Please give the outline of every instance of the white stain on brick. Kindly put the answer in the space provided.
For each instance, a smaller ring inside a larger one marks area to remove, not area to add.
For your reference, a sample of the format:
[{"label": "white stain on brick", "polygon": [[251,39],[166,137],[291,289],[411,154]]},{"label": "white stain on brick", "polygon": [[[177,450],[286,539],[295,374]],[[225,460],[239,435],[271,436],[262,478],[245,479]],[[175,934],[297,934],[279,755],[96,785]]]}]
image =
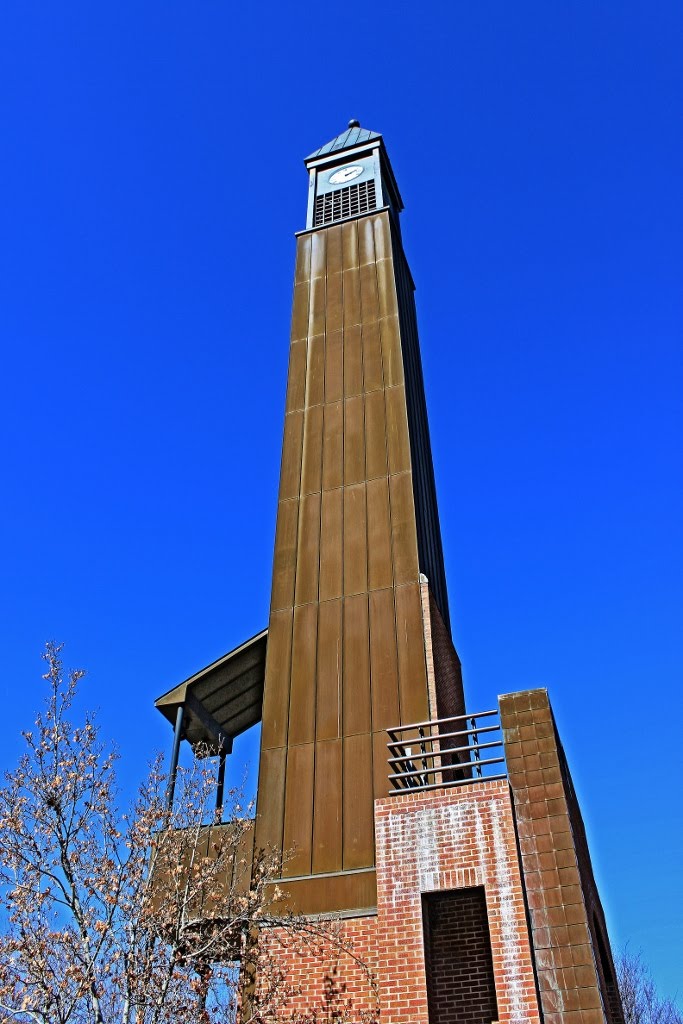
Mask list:
[{"label": "white stain on brick", "polygon": [[[392,813],[378,822],[378,867],[383,867],[387,852],[398,853],[407,861],[414,861],[417,873],[417,893],[414,884],[395,875],[391,893],[391,903],[393,907],[411,891],[417,896],[422,892],[436,891],[444,887],[443,879],[444,869],[441,857],[445,854],[449,862],[455,853],[456,861],[459,855],[466,861],[460,840],[465,834],[468,822],[477,810],[476,805],[462,800],[459,804],[439,808],[428,807],[406,813]],[[447,848],[443,843],[447,838]]]},{"label": "white stain on brick", "polygon": [[[391,919],[391,942],[400,946],[401,965],[414,958],[411,977],[420,977],[423,954],[421,939],[421,893],[475,885],[485,885],[492,930],[495,934],[494,967],[499,998],[504,997],[499,1016],[507,1024],[527,1024],[538,1019],[534,998],[529,989],[533,981],[526,942],[526,931],[520,915],[522,900],[509,808],[505,801],[489,793],[478,793],[474,799],[462,792],[447,799],[425,798],[424,803],[415,800],[387,809],[388,813],[376,817],[378,883],[381,889],[379,923],[381,929],[384,913],[396,915]],[[407,928],[406,936],[413,934],[413,947],[401,945],[400,928]],[[391,1010],[386,1021],[404,1020],[403,1016],[394,1017]],[[425,994],[416,981],[418,995]]]},{"label": "white stain on brick", "polygon": [[476,845],[479,862],[479,868],[481,875],[482,883],[486,885],[487,877],[487,870],[488,860],[484,824],[479,805],[475,804],[474,809]]},{"label": "white stain on brick", "polygon": [[509,1019],[512,1024],[523,1024],[527,1019],[524,989],[524,968],[521,960],[519,946],[519,932],[516,914],[515,892],[500,815],[500,807],[496,801],[492,801],[490,807],[493,835],[495,871],[500,919],[500,936],[503,948],[503,972],[505,980],[505,993],[510,1002]]},{"label": "white stain on brick", "polygon": [[416,855],[419,887],[421,892],[432,891],[439,888],[440,862],[437,838],[437,811],[433,808],[423,810],[419,817],[419,825],[417,833]]}]

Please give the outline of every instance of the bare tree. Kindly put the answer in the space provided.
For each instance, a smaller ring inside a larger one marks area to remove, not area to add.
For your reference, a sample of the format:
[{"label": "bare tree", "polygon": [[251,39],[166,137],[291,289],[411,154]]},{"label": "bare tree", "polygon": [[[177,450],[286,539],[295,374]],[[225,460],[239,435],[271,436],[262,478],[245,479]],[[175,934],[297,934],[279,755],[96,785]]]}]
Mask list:
[{"label": "bare tree", "polygon": [[639,954],[634,954],[627,949],[617,958],[616,965],[619,986],[624,1012],[625,1024],[683,1024],[683,1014],[670,999],[659,995],[649,970]]},{"label": "bare tree", "polygon": [[[267,880],[273,871],[272,859],[263,851],[252,855],[250,808],[244,807],[237,790],[226,795],[223,825],[215,822],[215,782],[204,761],[196,758],[192,769],[178,772],[174,809],[166,808],[166,779],[160,758],[155,761],[130,813],[118,813],[114,753],[105,749],[91,714],[78,726],[68,721],[82,671],[63,676],[60,647],[49,643],[46,650],[48,697],[32,731],[24,733],[27,748],[15,772],[8,773],[0,793],[0,888],[5,913],[0,923],[0,1021],[30,1024],[205,1024],[210,1021],[284,1019],[292,992],[275,943],[260,940],[264,932],[328,956],[330,949],[357,960],[340,924],[279,915],[274,911],[281,893]],[[298,1020],[345,1020],[348,1007],[316,1005]]]}]

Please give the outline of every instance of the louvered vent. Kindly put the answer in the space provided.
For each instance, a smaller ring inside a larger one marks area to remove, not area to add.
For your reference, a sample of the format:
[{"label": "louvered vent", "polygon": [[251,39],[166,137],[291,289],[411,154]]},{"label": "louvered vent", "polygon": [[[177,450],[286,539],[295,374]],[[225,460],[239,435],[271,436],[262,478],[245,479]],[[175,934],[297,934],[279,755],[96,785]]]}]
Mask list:
[{"label": "louvered vent", "polygon": [[314,226],[319,226],[341,220],[368,212],[376,208],[376,192],[374,180],[369,180],[342,188],[317,197],[315,202],[314,221]]}]

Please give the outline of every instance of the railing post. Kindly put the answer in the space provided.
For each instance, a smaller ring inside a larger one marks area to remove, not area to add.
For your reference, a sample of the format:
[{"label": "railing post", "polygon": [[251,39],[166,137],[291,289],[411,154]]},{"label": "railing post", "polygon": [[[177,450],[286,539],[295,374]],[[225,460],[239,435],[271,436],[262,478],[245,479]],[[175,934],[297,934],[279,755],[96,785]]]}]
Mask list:
[{"label": "railing post", "polygon": [[[480,761],[480,756],[478,734],[475,730],[472,734],[473,753],[474,755],[473,760],[477,762]],[[482,776],[482,772],[481,765],[477,764],[475,767],[476,774],[480,779]],[[477,729],[476,716],[470,718],[471,726],[473,730]]]},{"label": "railing post", "polygon": [[172,810],[175,786],[179,757],[180,745],[182,737],[184,714],[185,709],[184,704],[180,704],[177,710],[169,776],[166,794],[166,805],[169,812]]},{"label": "railing post", "polygon": [[226,756],[227,752],[224,746],[222,747],[219,754],[219,761],[216,792],[216,811],[215,818],[218,825],[222,820],[223,804],[224,784],[226,760]]}]

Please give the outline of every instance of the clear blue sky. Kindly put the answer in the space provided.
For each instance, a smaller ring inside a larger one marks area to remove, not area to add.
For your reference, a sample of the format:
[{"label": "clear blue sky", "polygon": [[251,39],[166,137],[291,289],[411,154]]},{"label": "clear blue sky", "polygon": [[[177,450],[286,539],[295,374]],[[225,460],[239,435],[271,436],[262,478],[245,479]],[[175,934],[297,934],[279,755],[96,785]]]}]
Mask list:
[{"label": "clear blue sky", "polygon": [[40,697],[41,646],[48,637],[66,641],[68,662],[89,668],[85,702],[99,706],[105,733],[119,740],[126,789],[142,775],[149,754],[170,744],[170,729],[153,708],[154,697],[266,625],[284,399],[295,231],[304,226],[307,182],[301,159],[356,118],[385,137],[405,202],[404,241],[414,275],[455,638],[463,660],[470,708],[491,708],[498,692],[548,686],[584,812],[613,942],[642,949],[664,991],[683,994],[680,970],[683,909],[681,703],[683,562],[681,489],[683,9],[679,2],[521,2],[242,4],[225,1],[22,2],[0,11],[1,188],[0,318],[3,347],[1,389],[1,760],[9,766]]}]

